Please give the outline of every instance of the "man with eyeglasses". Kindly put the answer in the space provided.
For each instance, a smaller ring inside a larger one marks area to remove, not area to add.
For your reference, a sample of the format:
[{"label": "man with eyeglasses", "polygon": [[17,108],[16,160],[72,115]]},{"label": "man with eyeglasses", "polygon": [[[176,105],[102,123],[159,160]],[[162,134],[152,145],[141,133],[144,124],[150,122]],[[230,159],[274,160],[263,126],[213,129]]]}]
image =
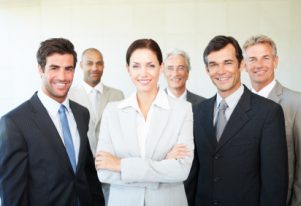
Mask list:
[{"label": "man with eyeglasses", "polygon": [[165,89],[166,93],[171,96],[175,98],[181,99],[189,101],[193,105],[201,102],[205,100],[205,98],[195,94],[187,90],[186,85],[186,81],[188,80],[190,68],[190,60],[188,56],[184,51],[176,49],[169,53],[167,55],[164,62],[164,74],[166,78],[168,84],[168,88]]}]

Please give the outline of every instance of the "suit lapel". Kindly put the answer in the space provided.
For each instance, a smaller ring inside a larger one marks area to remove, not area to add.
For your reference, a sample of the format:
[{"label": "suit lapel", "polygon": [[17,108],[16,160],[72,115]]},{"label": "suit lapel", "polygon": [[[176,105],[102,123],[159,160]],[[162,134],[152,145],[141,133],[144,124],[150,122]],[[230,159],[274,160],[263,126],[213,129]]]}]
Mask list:
[{"label": "suit lapel", "polygon": [[119,114],[120,124],[122,132],[121,132],[124,144],[129,146],[128,147],[128,154],[129,156],[138,157],[140,156],[140,151],[138,141],[136,123],[136,117],[137,113],[135,109],[131,107],[127,107],[127,108],[120,109],[118,113]]},{"label": "suit lapel", "polygon": [[249,111],[251,107],[251,93],[245,86],[244,91],[244,92],[229,119],[222,135],[219,142],[218,143],[216,148],[216,152],[222,148],[226,143],[234,137],[249,120],[249,115],[248,117],[247,111]]},{"label": "suit lapel", "polygon": [[274,87],[271,91],[269,95],[268,94],[268,98],[272,100],[277,103],[280,103],[281,99],[281,96],[283,92],[283,88],[281,84],[277,81],[276,80],[276,85]]},{"label": "suit lapel", "polygon": [[204,107],[205,109],[205,111],[203,111],[204,116],[199,117],[202,118],[200,122],[203,124],[204,124],[205,131],[209,138],[208,139],[208,140],[213,147],[214,148],[216,148],[217,142],[217,140],[215,134],[215,129],[213,124],[214,110],[215,103],[216,99],[216,95],[210,99],[207,103],[208,104]]},{"label": "suit lapel", "polygon": [[32,104],[33,120],[41,131],[56,151],[56,153],[60,156],[64,163],[64,166],[73,174],[73,170],[67,153],[65,147],[57,130],[47,111],[41,102],[37,95],[37,93],[35,93],[35,94],[30,100],[31,106]]},{"label": "suit lapel", "polygon": [[157,145],[165,128],[168,121],[169,116],[170,112],[170,109],[164,109],[154,105],[153,110],[153,112],[150,121],[150,125],[148,133],[146,140],[146,157],[152,157],[157,147]]}]

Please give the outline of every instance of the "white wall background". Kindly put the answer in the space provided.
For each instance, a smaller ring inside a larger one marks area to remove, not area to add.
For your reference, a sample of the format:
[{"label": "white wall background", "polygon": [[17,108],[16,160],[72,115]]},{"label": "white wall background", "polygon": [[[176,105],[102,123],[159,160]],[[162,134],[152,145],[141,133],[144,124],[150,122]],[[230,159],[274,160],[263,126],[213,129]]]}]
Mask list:
[{"label": "white wall background", "polygon": [[[105,73],[103,77],[103,82],[123,90],[126,95],[132,91],[133,87],[125,69],[125,57],[126,49],[132,41],[138,38],[152,38],[158,42],[164,54],[172,48],[179,48],[187,51],[191,58],[192,69],[188,83],[189,89],[207,98],[214,94],[215,90],[205,72],[202,57],[203,50],[211,38],[220,34],[233,36],[242,44],[250,35],[259,34],[265,34],[274,39],[278,46],[280,61],[277,71],[278,78],[284,85],[301,92],[300,76],[301,42],[301,0],[295,0],[0,0],[0,116],[30,97],[38,89],[40,85],[35,54],[40,42],[47,38],[58,37],[64,37],[70,39],[74,44],[78,53],[89,47],[95,47],[103,52],[105,60]],[[82,76],[78,66],[74,83],[79,82]],[[243,82],[249,85],[248,76],[243,71]],[[160,85],[165,88],[166,84],[162,75]]]}]

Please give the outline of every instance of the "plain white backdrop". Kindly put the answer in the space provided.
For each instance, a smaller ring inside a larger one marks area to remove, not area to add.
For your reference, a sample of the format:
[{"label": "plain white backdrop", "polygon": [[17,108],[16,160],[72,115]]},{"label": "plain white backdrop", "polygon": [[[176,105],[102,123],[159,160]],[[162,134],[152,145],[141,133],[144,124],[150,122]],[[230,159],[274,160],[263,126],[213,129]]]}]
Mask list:
[{"label": "plain white backdrop", "polygon": [[[95,47],[104,53],[105,69],[102,80],[106,84],[120,89],[127,95],[134,90],[125,68],[125,57],[126,49],[132,41],[138,38],[152,38],[158,42],[164,54],[175,47],[184,50],[191,56],[192,68],[188,82],[188,88],[192,91],[205,97],[210,97],[215,93],[215,89],[206,74],[202,58],[203,51],[208,42],[216,35],[230,35],[236,38],[242,45],[249,36],[257,34],[264,34],[270,36],[277,44],[280,61],[277,70],[277,78],[286,86],[301,92],[300,76],[301,42],[301,0],[295,0],[159,0],[0,0],[0,89],[0,116],[4,114],[30,97],[40,87],[40,83],[35,54],[40,42],[48,38],[57,37],[69,38],[74,44],[79,57],[82,51],[89,47]],[[82,79],[81,69],[77,65],[74,85]],[[246,73],[242,71],[242,81],[249,86],[249,81]],[[166,86],[165,80],[162,75],[160,82],[162,89]]]}]

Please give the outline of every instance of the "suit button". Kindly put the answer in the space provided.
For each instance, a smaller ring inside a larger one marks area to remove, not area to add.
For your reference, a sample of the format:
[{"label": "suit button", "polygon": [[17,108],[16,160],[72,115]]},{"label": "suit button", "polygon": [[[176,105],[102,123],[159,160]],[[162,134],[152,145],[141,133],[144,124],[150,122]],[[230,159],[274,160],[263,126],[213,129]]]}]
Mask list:
[{"label": "suit button", "polygon": [[214,156],[215,161],[216,160],[221,158],[221,155],[217,154],[215,155]]},{"label": "suit button", "polygon": [[212,180],[216,183],[218,182],[222,179],[220,177],[216,177]]},{"label": "suit button", "polygon": [[219,201],[217,200],[213,200],[212,205],[219,205]]}]

